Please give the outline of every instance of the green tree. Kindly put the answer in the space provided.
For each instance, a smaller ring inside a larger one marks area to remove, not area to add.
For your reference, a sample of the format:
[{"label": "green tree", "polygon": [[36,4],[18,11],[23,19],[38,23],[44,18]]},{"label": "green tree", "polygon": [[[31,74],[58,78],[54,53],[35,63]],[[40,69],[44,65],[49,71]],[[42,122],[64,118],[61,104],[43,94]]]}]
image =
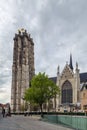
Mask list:
[{"label": "green tree", "polygon": [[25,100],[30,102],[31,103],[35,103],[39,104],[41,111],[42,114],[42,107],[43,103],[45,103],[50,100],[50,99],[56,97],[54,96],[60,93],[59,87],[57,86],[56,85],[53,81],[48,78],[48,76],[44,73],[40,73],[39,71],[39,74],[35,75],[31,81],[31,87],[28,88],[25,92],[25,97],[24,95]]}]

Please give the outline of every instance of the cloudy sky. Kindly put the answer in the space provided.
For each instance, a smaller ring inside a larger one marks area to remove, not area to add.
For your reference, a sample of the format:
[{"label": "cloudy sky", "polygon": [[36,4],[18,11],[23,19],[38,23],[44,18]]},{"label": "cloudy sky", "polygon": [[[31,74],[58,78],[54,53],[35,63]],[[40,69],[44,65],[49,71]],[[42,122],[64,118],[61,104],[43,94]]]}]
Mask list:
[{"label": "cloudy sky", "polygon": [[78,62],[81,74],[83,72],[87,72],[87,0],[0,0],[0,102],[4,103],[6,102],[10,102],[11,80],[11,73],[13,57],[13,38],[15,34],[19,28],[25,28],[31,35],[35,44],[34,48],[35,52],[35,71],[36,73],[41,72],[46,72],[50,77],[52,76],[56,76],[57,70],[57,66],[60,65],[60,70],[61,72],[66,63],[69,59],[70,53],[72,53],[73,59],[73,65],[75,69],[75,65],[76,61]]}]

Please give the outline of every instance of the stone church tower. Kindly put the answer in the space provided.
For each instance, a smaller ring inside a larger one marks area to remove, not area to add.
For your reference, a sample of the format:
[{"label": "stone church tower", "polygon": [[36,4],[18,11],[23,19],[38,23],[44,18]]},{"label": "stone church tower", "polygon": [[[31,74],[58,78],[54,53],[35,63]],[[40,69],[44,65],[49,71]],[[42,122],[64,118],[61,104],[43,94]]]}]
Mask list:
[{"label": "stone church tower", "polygon": [[11,105],[12,111],[21,111],[21,108],[24,104],[24,100],[23,100],[25,89],[29,87],[30,86],[30,82],[35,73],[34,64],[34,45],[33,40],[30,36],[30,34],[28,34],[26,30],[22,29],[18,31],[18,34],[15,34],[14,41],[14,48],[13,57],[12,74],[12,80],[11,97]]}]

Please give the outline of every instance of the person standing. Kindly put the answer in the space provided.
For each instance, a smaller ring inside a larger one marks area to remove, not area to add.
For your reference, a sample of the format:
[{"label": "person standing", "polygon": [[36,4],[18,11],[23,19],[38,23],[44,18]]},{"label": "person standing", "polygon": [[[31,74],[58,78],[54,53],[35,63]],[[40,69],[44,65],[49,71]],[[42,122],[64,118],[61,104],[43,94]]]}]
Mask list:
[{"label": "person standing", "polygon": [[11,116],[11,110],[9,105],[8,112],[8,116]]},{"label": "person standing", "polygon": [[5,116],[5,108],[2,108],[2,114],[4,118]]}]

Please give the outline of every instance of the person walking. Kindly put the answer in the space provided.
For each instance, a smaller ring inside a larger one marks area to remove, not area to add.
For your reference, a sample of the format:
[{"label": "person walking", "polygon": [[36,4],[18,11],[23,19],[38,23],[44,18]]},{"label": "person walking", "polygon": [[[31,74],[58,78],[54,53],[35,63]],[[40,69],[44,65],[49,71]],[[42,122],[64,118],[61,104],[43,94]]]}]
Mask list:
[{"label": "person walking", "polygon": [[8,116],[11,116],[11,110],[9,105],[8,112]]},{"label": "person walking", "polygon": [[5,116],[5,108],[2,108],[2,114],[4,118]]}]

